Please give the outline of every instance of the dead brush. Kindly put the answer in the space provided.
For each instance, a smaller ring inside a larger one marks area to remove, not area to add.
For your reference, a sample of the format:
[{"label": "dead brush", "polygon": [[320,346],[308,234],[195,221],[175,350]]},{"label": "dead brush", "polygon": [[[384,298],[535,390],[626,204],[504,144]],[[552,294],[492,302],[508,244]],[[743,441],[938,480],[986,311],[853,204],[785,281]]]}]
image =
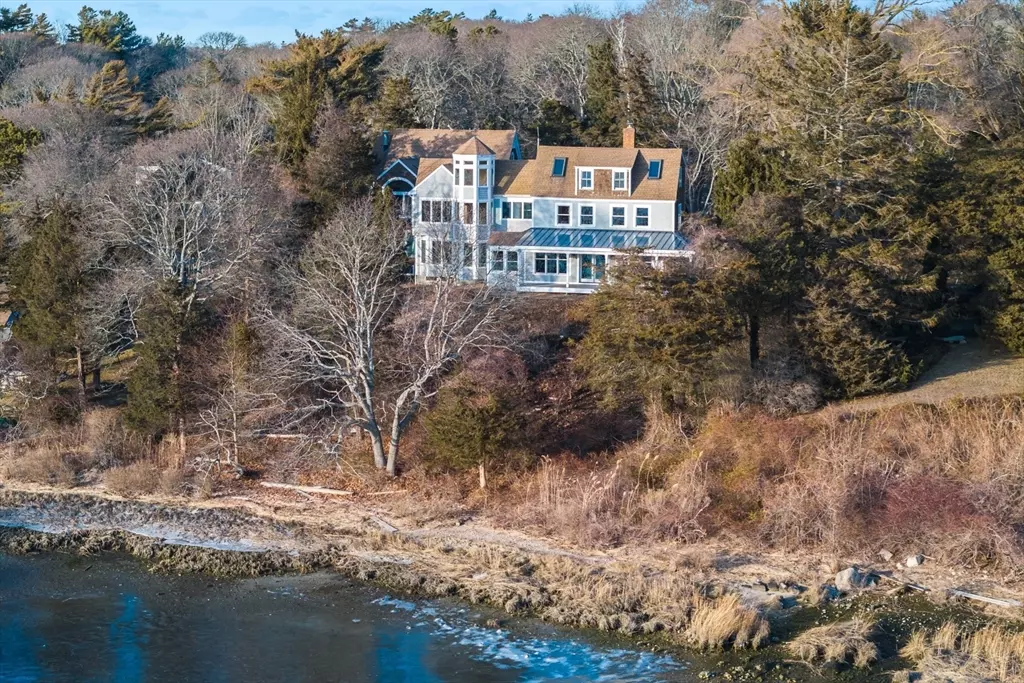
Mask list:
[{"label": "dead brush", "polygon": [[797,657],[808,663],[849,663],[859,668],[867,667],[879,659],[879,649],[872,639],[875,635],[876,629],[874,622],[864,619],[856,618],[851,620],[814,627],[802,633],[786,645],[787,649]]},{"label": "dead brush", "polygon": [[737,595],[730,593],[717,598],[712,598],[696,595],[692,598],[692,610],[689,624],[684,634],[685,640],[700,649],[748,648],[756,648],[767,642],[770,632],[769,623],[754,610],[743,605]]},{"label": "dead brush", "polygon": [[914,662],[923,675],[922,680],[929,683],[950,680],[991,680],[1007,683],[1024,679],[1024,632],[1014,631],[995,625],[985,627],[973,633],[965,633],[950,621],[934,632],[916,631],[901,651],[901,655]]},{"label": "dead brush", "polygon": [[53,442],[44,439],[16,455],[8,462],[5,475],[9,479],[42,484],[46,484],[61,487],[74,487],[79,479],[76,464],[72,457],[59,442]]},{"label": "dead brush", "polygon": [[163,472],[152,463],[145,461],[138,461],[128,465],[112,468],[106,471],[104,478],[104,484],[106,489],[121,496],[130,497],[138,495],[150,495],[162,488]]}]

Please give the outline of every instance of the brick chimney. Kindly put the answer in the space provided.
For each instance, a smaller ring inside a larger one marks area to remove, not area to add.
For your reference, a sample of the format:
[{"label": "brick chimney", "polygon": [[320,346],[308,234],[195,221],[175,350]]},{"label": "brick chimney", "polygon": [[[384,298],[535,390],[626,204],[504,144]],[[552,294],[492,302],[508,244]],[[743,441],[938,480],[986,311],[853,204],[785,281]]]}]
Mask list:
[{"label": "brick chimney", "polygon": [[627,123],[626,127],[623,131],[623,148],[627,149],[631,149],[635,148],[635,130],[631,123]]}]

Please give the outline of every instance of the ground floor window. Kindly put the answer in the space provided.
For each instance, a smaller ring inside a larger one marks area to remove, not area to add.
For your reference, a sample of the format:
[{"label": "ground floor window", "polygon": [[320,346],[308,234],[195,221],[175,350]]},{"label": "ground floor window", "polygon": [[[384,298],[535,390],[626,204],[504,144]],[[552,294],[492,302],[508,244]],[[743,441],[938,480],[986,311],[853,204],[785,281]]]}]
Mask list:
[{"label": "ground floor window", "polygon": [[518,253],[513,250],[494,250],[492,253],[493,257],[492,264],[492,270],[496,272],[518,272]]},{"label": "ground floor window", "polygon": [[597,255],[585,254],[580,256],[580,281],[598,281],[602,279],[605,273],[606,267],[606,257],[603,255]]},{"label": "ground floor window", "polygon": [[535,272],[539,274],[563,274],[567,273],[567,254],[563,253],[537,253],[535,257]]}]

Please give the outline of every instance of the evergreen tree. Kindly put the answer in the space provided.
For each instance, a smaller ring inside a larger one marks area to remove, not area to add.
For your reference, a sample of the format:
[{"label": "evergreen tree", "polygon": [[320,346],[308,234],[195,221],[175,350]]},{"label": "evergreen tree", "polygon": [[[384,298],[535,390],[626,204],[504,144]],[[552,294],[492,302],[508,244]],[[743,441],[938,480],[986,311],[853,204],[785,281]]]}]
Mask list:
[{"label": "evergreen tree", "polygon": [[29,216],[28,223],[30,238],[18,252],[14,268],[13,296],[23,314],[14,330],[19,341],[30,346],[36,355],[48,358],[53,372],[65,370],[69,358],[76,358],[76,371],[84,394],[86,379],[85,340],[86,334],[82,304],[83,296],[86,290],[86,276],[79,245],[80,213],[76,208],[61,200],[55,200],[51,205],[36,208]]},{"label": "evergreen tree", "polygon": [[739,208],[747,198],[759,194],[775,194],[786,193],[786,188],[782,168],[783,160],[778,151],[765,146],[760,136],[753,134],[748,134],[730,144],[725,161],[725,167],[716,177],[713,192],[713,202],[715,214],[727,225],[731,222]]},{"label": "evergreen tree", "polygon": [[125,55],[147,45],[148,41],[137,33],[136,27],[127,14],[121,11],[115,13],[109,10],[97,11],[85,5],[78,13],[78,25],[68,24],[68,42],[76,42],[95,45],[119,55]]},{"label": "evergreen tree", "polygon": [[263,75],[248,82],[249,90],[273,99],[274,114],[271,122],[274,128],[275,144],[279,158],[295,174],[301,174],[304,160],[310,149],[317,116],[322,106],[334,106],[365,102],[375,97],[379,85],[377,72],[384,53],[384,43],[373,41],[352,47],[341,31],[327,31],[315,38],[298,33],[296,42],[289,46],[289,53],[284,59],[271,61],[266,66]]},{"label": "evergreen tree", "polygon": [[661,269],[648,267],[639,256],[630,255],[623,264],[614,268],[610,278],[581,304],[574,314],[588,327],[574,355],[574,363],[585,375],[589,384],[613,403],[641,401],[662,407],[681,407],[695,402],[703,383],[716,374],[715,357],[721,346],[736,337],[742,325],[729,306],[718,279],[697,271],[687,262],[670,262]]},{"label": "evergreen tree", "polygon": [[[911,119],[897,53],[881,35],[871,15],[848,2],[825,0],[798,0],[784,8],[783,38],[751,62],[753,91],[776,125],[768,145],[784,154],[785,162],[780,165],[784,184],[800,194],[809,252],[814,254],[812,279],[816,284],[804,299],[813,309],[800,319],[809,354],[816,360],[836,393],[848,395],[897,386],[912,375],[913,365],[908,353],[935,321],[935,273],[927,271],[932,228],[910,214],[910,198],[916,195]],[[851,348],[835,349],[837,343]]]},{"label": "evergreen tree", "polygon": [[41,142],[42,138],[41,134],[35,129],[24,130],[20,129],[8,119],[0,118],[0,182],[5,184],[14,180],[18,173],[24,157],[30,148]]},{"label": "evergreen tree", "polygon": [[40,13],[35,18],[30,30],[33,34],[40,38],[56,40],[57,36],[56,30],[45,13]]},{"label": "evergreen tree", "polygon": [[33,22],[33,16],[28,4],[21,4],[13,11],[5,7],[0,8],[0,32],[21,32],[29,30],[32,26]]},{"label": "evergreen tree", "polygon": [[538,135],[538,144],[575,146],[581,144],[580,137],[580,123],[572,109],[555,99],[546,98],[540,101],[538,117],[531,127]]},{"label": "evergreen tree", "polygon": [[623,105],[623,94],[613,46],[610,38],[588,47],[589,62],[586,83],[586,100],[584,108],[584,129],[581,137],[585,144],[591,146],[620,146],[622,142],[622,131],[626,124]]},{"label": "evergreen tree", "polygon": [[621,108],[624,113],[625,122],[633,125],[636,131],[636,144],[647,146],[663,146],[666,141],[665,131],[667,127],[667,117],[648,75],[650,71],[650,60],[641,52],[627,51],[626,62],[620,76],[622,96]]},{"label": "evergreen tree", "polygon": [[380,96],[376,105],[376,111],[377,127],[381,130],[391,130],[399,128],[408,128],[416,126],[417,120],[416,115],[418,103],[410,80],[406,77],[394,76],[385,80],[382,86]]},{"label": "evergreen tree", "polygon": [[364,125],[357,111],[351,108],[347,110],[333,109],[321,114],[315,145],[306,158],[303,176],[306,192],[316,205],[321,217],[331,217],[339,205],[365,195],[373,183],[375,162],[372,153],[372,139],[368,127]]},{"label": "evergreen tree", "polygon": [[169,101],[162,97],[152,108],[145,108],[143,100],[143,92],[136,90],[139,78],[128,75],[127,67],[122,60],[113,60],[105,64],[88,82],[82,100],[83,104],[100,109],[130,129],[136,135],[150,135],[165,131],[171,127],[171,113]]}]

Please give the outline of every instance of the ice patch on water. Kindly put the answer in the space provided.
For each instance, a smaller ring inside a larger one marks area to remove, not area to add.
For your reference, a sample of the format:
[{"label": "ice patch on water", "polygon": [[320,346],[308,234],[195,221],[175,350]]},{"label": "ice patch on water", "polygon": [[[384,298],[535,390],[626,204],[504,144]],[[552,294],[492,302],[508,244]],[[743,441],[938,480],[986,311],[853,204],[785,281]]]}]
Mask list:
[{"label": "ice patch on water", "polygon": [[603,648],[575,639],[556,636],[550,639],[538,638],[504,629],[487,628],[473,624],[464,618],[465,610],[447,610],[432,606],[419,606],[411,602],[387,596],[373,600],[375,604],[411,614],[416,628],[449,638],[456,644],[468,648],[473,659],[486,662],[500,669],[521,671],[523,683],[559,680],[634,682],[657,680],[658,676],[684,668],[670,656],[618,648]]}]

